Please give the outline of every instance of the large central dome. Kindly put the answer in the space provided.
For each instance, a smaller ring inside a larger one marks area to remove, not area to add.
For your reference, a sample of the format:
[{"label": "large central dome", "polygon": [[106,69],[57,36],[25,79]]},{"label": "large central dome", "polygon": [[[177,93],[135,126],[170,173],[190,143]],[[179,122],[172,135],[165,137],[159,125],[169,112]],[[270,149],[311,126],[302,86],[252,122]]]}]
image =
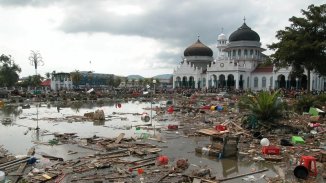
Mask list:
[{"label": "large central dome", "polygon": [[255,31],[251,30],[252,29],[245,24],[247,23],[243,23],[243,25],[230,35],[229,40],[229,42],[238,41],[260,41],[260,36]]},{"label": "large central dome", "polygon": [[186,48],[184,52],[184,56],[208,56],[212,57],[213,55],[213,51],[208,47],[202,43],[201,43],[199,39],[198,38],[197,42],[196,42],[187,48]]}]

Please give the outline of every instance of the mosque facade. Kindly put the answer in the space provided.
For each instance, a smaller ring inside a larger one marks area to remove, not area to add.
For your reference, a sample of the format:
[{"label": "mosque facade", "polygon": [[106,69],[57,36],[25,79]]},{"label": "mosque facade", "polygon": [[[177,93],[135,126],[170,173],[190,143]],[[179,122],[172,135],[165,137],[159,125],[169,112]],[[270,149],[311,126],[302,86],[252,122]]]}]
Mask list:
[{"label": "mosque facade", "polygon": [[[307,89],[307,71],[300,77],[295,77],[290,75],[291,67],[278,69],[272,65],[266,65],[265,63],[267,56],[262,53],[266,50],[261,47],[260,36],[244,22],[242,26],[232,33],[227,40],[226,35],[222,33],[218,35],[216,55],[213,57],[213,50],[200,41],[199,36],[197,41],[184,50],[184,56],[182,61],[178,67],[173,72],[173,88],[185,88],[208,89],[212,88],[237,90],[240,89],[246,90],[248,89],[256,91],[261,90],[266,90],[282,88],[291,89]],[[320,77],[317,73],[311,72],[310,85],[310,90],[316,90],[320,91],[326,89],[326,77]]]}]

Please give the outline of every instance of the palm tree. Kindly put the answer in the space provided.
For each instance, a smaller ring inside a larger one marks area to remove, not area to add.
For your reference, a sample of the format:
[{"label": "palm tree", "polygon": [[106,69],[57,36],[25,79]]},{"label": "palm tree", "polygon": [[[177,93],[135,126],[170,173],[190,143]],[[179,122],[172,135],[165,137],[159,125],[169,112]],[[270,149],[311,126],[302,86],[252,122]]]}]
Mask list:
[{"label": "palm tree", "polygon": [[46,79],[50,79],[51,74],[48,72],[45,73]]},{"label": "palm tree", "polygon": [[54,79],[55,74],[56,76],[56,71],[54,71],[56,70],[52,71],[51,75],[51,79]]},{"label": "palm tree", "polygon": [[263,121],[269,121],[274,119],[280,117],[284,108],[284,104],[282,100],[281,102],[280,95],[280,90],[275,91],[277,92],[272,93],[265,91],[261,92],[256,95],[245,95],[240,99],[239,106],[247,109],[255,116],[259,119]]},{"label": "palm tree", "polygon": [[74,86],[75,84],[75,87],[79,88],[80,80],[81,82],[82,77],[81,72],[80,74],[79,70],[75,70],[75,71],[70,73],[71,75],[71,79],[73,83]]}]

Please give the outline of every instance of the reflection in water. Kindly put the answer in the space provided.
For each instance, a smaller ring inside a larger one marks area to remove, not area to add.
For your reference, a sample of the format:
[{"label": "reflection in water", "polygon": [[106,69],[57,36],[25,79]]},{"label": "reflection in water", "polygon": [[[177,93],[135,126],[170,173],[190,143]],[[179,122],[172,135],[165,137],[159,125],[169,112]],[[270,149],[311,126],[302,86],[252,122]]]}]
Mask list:
[{"label": "reflection in water", "polygon": [[1,113],[5,116],[3,117],[10,117],[12,116],[16,118],[17,117],[21,114],[22,114],[23,110],[17,106],[7,105],[3,107],[1,111],[0,109]]},{"label": "reflection in water", "polygon": [[93,125],[96,126],[103,126],[105,124],[105,120],[95,120],[94,122],[93,120]]},{"label": "reflection in water", "polygon": [[77,114],[81,108],[92,109],[97,107],[108,106],[113,106],[114,104],[114,102],[110,101],[101,101],[101,100],[96,102],[92,101],[87,101],[89,102],[83,101],[75,101],[71,103],[70,104],[70,108],[76,111]]},{"label": "reflection in water", "polygon": [[72,107],[70,108],[76,111],[76,113],[78,113],[80,108],[82,107],[84,103],[79,101],[75,102],[73,102],[70,107]]},{"label": "reflection in water", "polygon": [[31,136],[32,140],[33,141],[40,142],[41,138],[40,140],[40,130],[32,130]]},{"label": "reflection in water", "polygon": [[231,174],[236,173],[240,172],[239,171],[238,166],[237,159],[222,159],[221,161],[223,172],[223,176],[226,177]]}]

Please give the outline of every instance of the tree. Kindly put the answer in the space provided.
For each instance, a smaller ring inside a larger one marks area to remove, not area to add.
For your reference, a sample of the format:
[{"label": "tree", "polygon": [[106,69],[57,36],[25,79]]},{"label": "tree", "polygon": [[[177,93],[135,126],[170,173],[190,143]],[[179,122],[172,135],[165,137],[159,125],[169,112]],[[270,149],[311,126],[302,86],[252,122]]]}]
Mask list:
[{"label": "tree", "polygon": [[116,77],[114,80],[114,87],[119,87],[119,86],[121,83],[121,78],[120,77]]},{"label": "tree", "polygon": [[13,61],[10,55],[9,56],[2,54],[0,57],[0,63],[2,64],[0,67],[0,82],[2,86],[9,87],[14,86],[17,82],[19,78],[18,72],[19,73],[21,72],[21,68]]},{"label": "tree", "polygon": [[79,88],[80,80],[81,82],[82,77],[81,72],[80,74],[79,70],[75,70],[75,71],[70,73],[71,75],[71,79],[74,86],[75,84],[75,87]]},{"label": "tree", "polygon": [[48,72],[45,73],[46,79],[50,79],[51,74]]},{"label": "tree", "polygon": [[143,85],[144,80],[142,78],[141,77],[138,81],[138,84],[141,88]]},{"label": "tree", "polygon": [[56,71],[54,71],[56,70],[52,71],[51,76],[52,78],[50,79],[54,79],[54,78],[56,74]]},{"label": "tree", "polygon": [[133,79],[131,81],[133,87],[135,85],[135,81],[137,80]]},{"label": "tree", "polygon": [[27,79],[26,79],[20,83],[19,82],[19,86],[24,87],[32,86],[33,87],[39,86],[41,83],[42,77],[39,75],[34,75],[32,76],[28,76]]},{"label": "tree", "polygon": [[[320,6],[310,5],[307,10],[301,10],[303,17],[296,17],[294,16],[289,19],[291,25],[282,30],[277,31],[276,38],[280,41],[267,46],[268,48],[275,51],[270,57],[274,65],[279,68],[283,67],[292,66],[294,70],[303,67],[307,70],[308,92],[310,88],[310,75],[311,71],[315,71],[322,75],[326,75],[326,67],[325,69],[326,61],[326,23],[326,3]],[[298,73],[297,71],[292,72],[294,73]]]},{"label": "tree", "polygon": [[35,68],[36,76],[37,74],[37,70],[38,66],[43,66],[44,64],[43,59],[40,53],[38,52],[40,51],[37,51],[31,50],[31,53],[28,59],[29,59],[31,66],[32,64]]},{"label": "tree", "polygon": [[111,75],[107,78],[107,85],[112,87],[113,85],[114,87],[114,77],[115,76]]},{"label": "tree", "polygon": [[259,119],[263,121],[270,121],[281,116],[282,112],[284,108],[284,104],[279,97],[280,97],[280,90],[277,90],[277,91],[273,93],[269,93],[268,91],[263,91],[259,93],[256,95],[244,95],[240,100],[239,105],[240,107],[248,109],[255,116]]},{"label": "tree", "polygon": [[42,82],[42,77],[38,74],[39,75],[34,75],[30,77],[31,81],[30,82],[30,86],[34,86],[35,87],[40,86],[40,85]]},{"label": "tree", "polygon": [[129,81],[129,78],[127,77],[125,77],[124,82],[125,80],[125,85],[126,87]]},{"label": "tree", "polygon": [[144,81],[143,82],[145,86],[148,85],[152,84],[151,83],[151,79],[149,78],[144,78]]}]

